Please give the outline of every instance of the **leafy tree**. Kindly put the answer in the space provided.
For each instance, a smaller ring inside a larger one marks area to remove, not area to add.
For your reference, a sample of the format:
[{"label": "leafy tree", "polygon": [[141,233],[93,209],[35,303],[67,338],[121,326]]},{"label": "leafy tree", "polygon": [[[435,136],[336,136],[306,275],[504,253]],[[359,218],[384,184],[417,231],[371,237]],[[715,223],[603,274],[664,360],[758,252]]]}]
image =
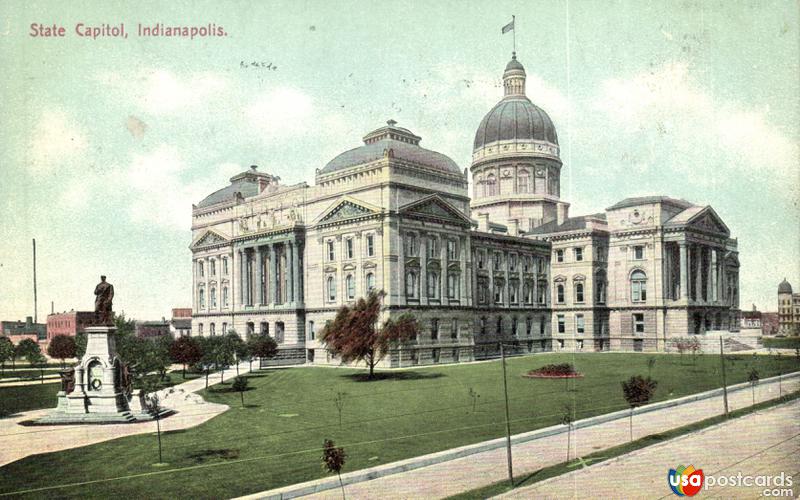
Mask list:
[{"label": "leafy tree", "polygon": [[573,408],[569,405],[565,404],[563,407],[563,412],[561,418],[561,423],[567,426],[567,463],[570,460],[571,434],[573,426],[574,416]]},{"label": "leafy tree", "polygon": [[159,464],[163,463],[162,452],[162,443],[160,429],[160,419],[162,408],[160,404],[161,397],[158,391],[160,388],[160,384],[158,380],[151,377],[146,379],[142,382],[150,412],[154,416],[157,426],[158,452],[158,462]]},{"label": "leafy tree", "polygon": [[231,337],[230,336],[219,337],[219,339],[215,344],[214,357],[214,362],[215,366],[220,372],[221,377],[220,382],[224,382],[224,369],[234,363],[235,363],[235,345],[236,341]]},{"label": "leafy tree", "polygon": [[266,359],[274,358],[278,352],[277,342],[271,337],[265,334],[262,335],[254,336],[249,339],[248,342],[251,354],[251,363],[253,358]]},{"label": "leafy tree", "polygon": [[345,492],[341,476],[341,472],[346,460],[346,453],[342,447],[335,447],[335,443],[331,440],[325,438],[323,448],[323,469],[328,473],[336,473],[339,479],[341,488],[342,489],[343,499],[345,498]]},{"label": "leafy tree", "polygon": [[236,367],[237,376],[239,376],[239,367],[240,353],[248,357],[249,353],[246,344],[234,330],[230,330],[224,337],[224,342],[227,344],[226,347],[229,351]]},{"label": "leafy tree", "polygon": [[246,391],[248,386],[248,379],[242,376],[238,376],[233,379],[232,385],[232,389],[240,393],[241,401],[243,408],[245,406],[244,401],[244,391]]},{"label": "leafy tree", "polygon": [[31,366],[35,366],[40,369],[40,373],[41,383],[44,384],[44,368],[47,364],[47,360],[45,356],[39,351],[34,351],[28,354],[27,359]]},{"label": "leafy tree", "polygon": [[73,336],[63,335],[56,335],[51,340],[47,348],[47,354],[52,358],[61,359],[62,367],[63,369],[65,366],[65,360],[68,358],[75,358],[77,354],[77,346],[75,338]]},{"label": "leafy tree", "polygon": [[755,387],[759,384],[760,378],[759,372],[756,368],[752,368],[748,373],[748,382],[750,383],[752,395],[752,400],[754,406],[755,404]]},{"label": "leafy tree", "polygon": [[18,357],[27,358],[30,364],[30,360],[29,357],[35,353],[41,354],[41,350],[38,344],[31,339],[27,338],[20,341],[16,348],[16,353]]},{"label": "leafy tree", "polygon": [[468,394],[472,400],[472,413],[475,413],[478,400],[480,398],[480,394],[471,387],[470,386],[468,393]]},{"label": "leafy tree", "polygon": [[334,398],[334,403],[337,409],[339,418],[339,427],[342,428],[342,415],[343,409],[345,405],[345,398],[346,392],[337,391],[336,395]]},{"label": "leafy tree", "polygon": [[633,440],[632,422],[633,412],[634,408],[647,404],[651,399],[657,386],[657,382],[649,377],[645,378],[639,375],[630,377],[629,381],[622,381],[622,387],[624,396],[630,408],[630,440]]},{"label": "leafy tree", "polygon": [[201,361],[203,354],[201,345],[196,338],[189,336],[183,336],[174,341],[170,346],[169,353],[170,357],[173,362],[183,364],[182,376],[185,379],[186,366],[195,364]]},{"label": "leafy tree", "polygon": [[415,318],[409,314],[404,314],[395,319],[388,318],[379,328],[378,323],[382,299],[386,293],[371,291],[366,298],[360,298],[354,306],[342,306],[333,321],[324,327],[322,334],[322,339],[333,353],[341,357],[343,362],[364,361],[369,368],[369,378],[372,379],[375,365],[385,356],[392,345],[412,338],[418,334],[419,327]]},{"label": "leafy tree", "polygon": [[657,361],[655,357],[651,357],[647,359],[648,373],[648,377],[651,377],[652,373],[652,370],[655,366]]},{"label": "leafy tree", "polygon": [[197,337],[201,348],[202,356],[199,362],[205,374],[205,378],[206,382],[205,387],[208,388],[208,381],[211,368],[215,366],[217,358],[218,345],[221,341],[221,337]]},{"label": "leafy tree", "polygon": [[1,364],[4,377],[5,362],[9,360],[14,358],[15,354],[15,348],[11,340],[4,336],[0,336],[0,366]]}]

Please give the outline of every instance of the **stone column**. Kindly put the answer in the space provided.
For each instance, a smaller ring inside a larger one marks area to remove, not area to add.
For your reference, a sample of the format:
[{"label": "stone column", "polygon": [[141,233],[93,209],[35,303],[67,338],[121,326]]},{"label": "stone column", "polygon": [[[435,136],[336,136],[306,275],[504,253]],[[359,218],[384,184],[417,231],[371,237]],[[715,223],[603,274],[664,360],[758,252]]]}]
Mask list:
[{"label": "stone column", "polygon": [[467,290],[469,275],[467,269],[467,252],[466,237],[461,237],[457,239],[457,250],[459,253],[459,262],[460,272],[458,280],[459,289],[458,292],[459,301],[462,306],[467,306]]},{"label": "stone column", "polygon": [[509,280],[510,276],[509,271],[510,259],[510,255],[504,252],[501,254],[504,258],[502,260],[503,265],[504,283],[503,301],[503,305],[506,306],[510,305],[510,300],[509,291],[510,285]]},{"label": "stone column", "polygon": [[420,255],[420,271],[419,296],[420,304],[428,304],[427,287],[427,246],[428,248],[427,235],[421,232],[419,237],[420,241],[419,251]]},{"label": "stone column", "polygon": [[439,289],[440,297],[440,304],[447,304],[449,300],[448,291],[448,286],[449,270],[448,265],[449,263],[447,253],[447,245],[449,241],[449,238],[443,236],[440,240],[439,254],[440,264],[441,264]]},{"label": "stone column", "polygon": [[541,257],[534,254],[533,261],[533,293],[534,307],[539,307],[538,286],[539,266],[539,262]]},{"label": "stone column", "polygon": [[269,286],[270,290],[269,294],[270,298],[270,305],[273,306],[278,303],[277,290],[277,267],[276,263],[277,259],[276,245],[274,243],[270,243],[269,248],[270,264],[269,275]]},{"label": "stone column", "polygon": [[489,273],[488,293],[487,302],[490,307],[496,307],[495,299],[494,274],[494,256],[492,251],[489,247],[486,250],[486,262]]},{"label": "stone column", "polygon": [[287,287],[286,302],[293,303],[294,301],[294,276],[295,272],[294,265],[294,243],[290,241],[286,243],[287,254],[286,259],[286,279]]},{"label": "stone column", "polygon": [[679,247],[680,273],[680,281],[679,285],[680,289],[680,299],[687,300],[689,296],[688,291],[689,290],[688,285],[689,280],[688,276],[687,247],[685,240],[678,243]]},{"label": "stone column", "polygon": [[263,256],[262,251],[260,246],[256,246],[254,250],[255,258],[255,267],[256,265],[255,273],[256,277],[255,280],[257,287],[256,298],[258,305],[264,305],[263,282]]},{"label": "stone column", "polygon": [[302,250],[302,245],[295,243],[294,248],[292,264],[293,272],[293,298],[296,305],[302,301],[302,287],[301,278],[303,270],[300,264],[300,257]]},{"label": "stone column", "polygon": [[707,256],[706,260],[707,264],[706,277],[707,284],[706,295],[706,302],[714,302],[713,285],[713,278],[714,256],[714,249],[710,247],[707,247]]},{"label": "stone column", "polygon": [[[405,241],[402,235],[402,231],[398,224],[397,233],[393,235],[391,225],[388,228],[390,241],[396,241],[396,251],[398,258],[398,268],[399,274],[397,295],[398,303],[406,304],[406,284],[405,255]],[[391,280],[391,275],[389,276],[384,275],[383,279]],[[382,255],[381,257],[385,259],[388,256]]]},{"label": "stone column", "polygon": [[702,293],[702,246],[696,244],[695,249],[696,256],[695,261],[695,293],[696,301],[699,302],[703,300]]},{"label": "stone column", "polygon": [[518,304],[524,307],[525,303],[524,293],[525,287],[525,283],[523,269],[524,269],[523,262],[523,255],[518,253],[517,258],[518,284],[517,297]]}]

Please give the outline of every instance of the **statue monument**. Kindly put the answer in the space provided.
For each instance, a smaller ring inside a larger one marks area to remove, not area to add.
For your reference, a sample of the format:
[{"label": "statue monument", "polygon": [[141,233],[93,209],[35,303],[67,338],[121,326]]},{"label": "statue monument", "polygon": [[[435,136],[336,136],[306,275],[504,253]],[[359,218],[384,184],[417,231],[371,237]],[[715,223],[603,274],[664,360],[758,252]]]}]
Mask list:
[{"label": "statue monument", "polygon": [[[87,343],[85,352],[78,364],[61,372],[62,384],[61,391],[57,394],[58,405],[53,412],[35,422],[41,424],[120,423],[145,421],[154,419],[156,415],[147,405],[143,391],[135,391],[128,368],[116,353],[115,342],[116,329],[113,322],[112,300],[114,295],[113,285],[106,281],[106,276],[101,276],[101,282],[95,287],[95,320],[93,325],[85,328]],[[170,410],[160,409],[159,415],[169,414]]]}]

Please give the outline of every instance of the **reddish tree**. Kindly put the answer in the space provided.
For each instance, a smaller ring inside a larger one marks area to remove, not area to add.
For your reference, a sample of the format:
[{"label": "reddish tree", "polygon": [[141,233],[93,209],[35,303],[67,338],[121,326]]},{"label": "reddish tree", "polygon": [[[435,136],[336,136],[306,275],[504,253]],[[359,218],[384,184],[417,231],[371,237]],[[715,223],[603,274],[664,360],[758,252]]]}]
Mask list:
[{"label": "reddish tree", "polygon": [[65,365],[65,359],[77,357],[77,345],[74,337],[65,335],[55,335],[47,347],[47,354],[52,358],[61,359],[62,367]]},{"label": "reddish tree", "polygon": [[639,375],[630,377],[628,381],[622,381],[623,395],[630,408],[630,439],[633,440],[632,424],[633,408],[647,404],[652,398],[658,383],[649,377],[645,378]]},{"label": "reddish tree", "polygon": [[341,478],[341,471],[345,463],[346,457],[346,453],[342,447],[335,447],[335,443],[331,440],[325,438],[324,442],[323,453],[323,467],[326,472],[331,473],[336,473],[339,479],[344,499],[345,496],[344,488]]},{"label": "reddish tree", "polygon": [[189,336],[184,336],[171,343],[169,347],[169,355],[173,362],[183,364],[183,378],[185,379],[186,364],[194,364],[200,362],[203,357],[203,352],[202,347],[198,341],[194,338]]},{"label": "reddish tree", "polygon": [[374,367],[385,356],[392,345],[412,338],[418,333],[419,327],[415,318],[409,314],[404,314],[395,319],[388,318],[380,327],[377,326],[383,297],[386,293],[373,291],[365,298],[360,298],[352,307],[342,306],[337,313],[335,319],[324,328],[321,337],[331,351],[341,357],[342,362],[364,361],[369,368],[369,379],[373,377]]}]

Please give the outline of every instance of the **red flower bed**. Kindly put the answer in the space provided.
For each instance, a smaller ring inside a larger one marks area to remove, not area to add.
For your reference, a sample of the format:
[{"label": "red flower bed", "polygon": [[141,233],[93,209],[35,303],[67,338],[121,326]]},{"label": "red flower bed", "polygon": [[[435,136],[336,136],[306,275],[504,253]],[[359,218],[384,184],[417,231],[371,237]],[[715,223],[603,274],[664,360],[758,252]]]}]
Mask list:
[{"label": "red flower bed", "polygon": [[535,378],[578,378],[583,377],[583,374],[577,372],[572,364],[568,363],[564,363],[560,364],[550,364],[534,370],[529,371],[525,376]]}]

